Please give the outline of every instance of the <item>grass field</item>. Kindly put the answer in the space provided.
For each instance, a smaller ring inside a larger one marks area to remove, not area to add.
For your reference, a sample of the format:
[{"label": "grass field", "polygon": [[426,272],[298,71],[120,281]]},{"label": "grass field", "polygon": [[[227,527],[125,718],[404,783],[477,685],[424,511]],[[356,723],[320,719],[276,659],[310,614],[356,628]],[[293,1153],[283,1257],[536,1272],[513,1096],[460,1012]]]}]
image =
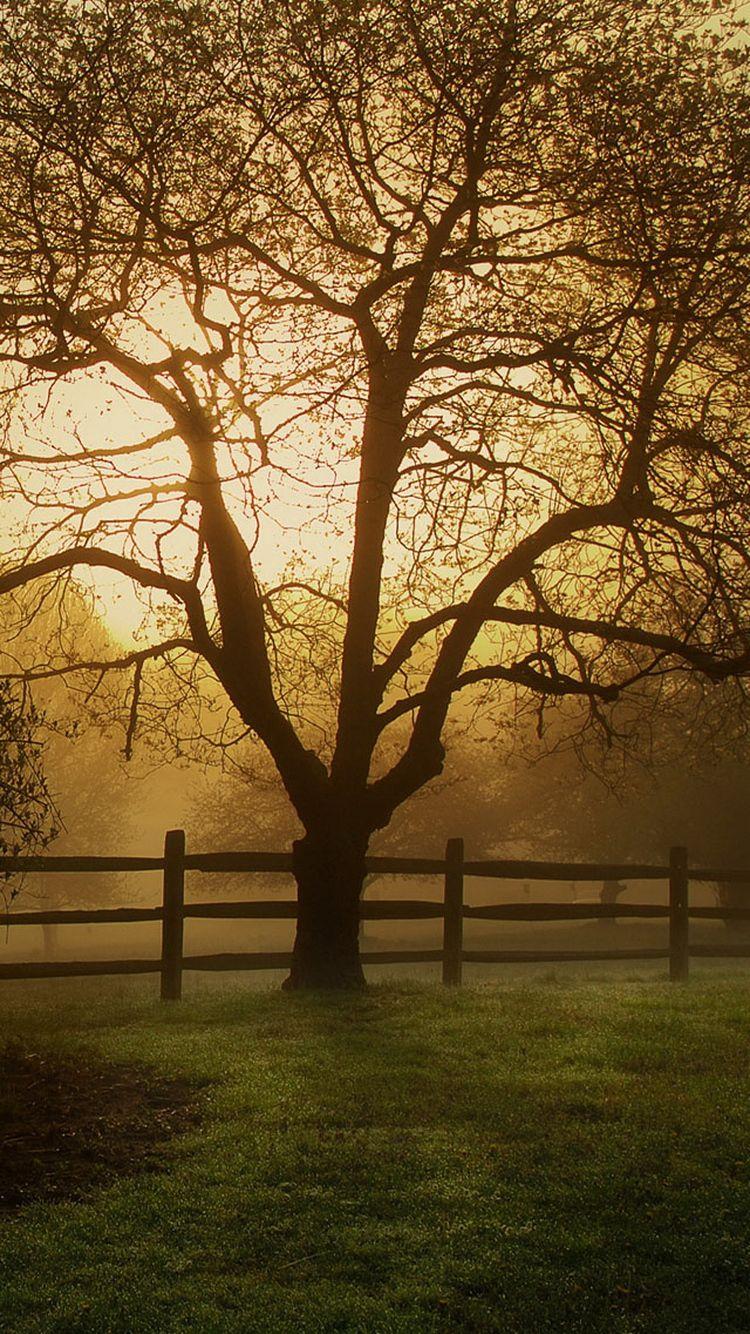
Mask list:
[{"label": "grass field", "polygon": [[690,1334],[750,1331],[750,1107],[748,1096],[750,978],[705,972],[682,988],[647,979],[582,981],[561,972],[529,984],[502,981],[456,992],[393,981],[357,997],[306,997],[242,989],[206,992],[175,1007],[160,1007],[147,984],[106,981],[7,986],[0,997],[0,1030],[33,1050],[88,1048],[112,1061],[145,1061],[163,1074],[204,1081],[202,1123],[174,1141],[163,1169],[110,1181],[78,1201],[31,1205],[0,1218],[0,1330],[128,1333],[184,1331],[502,1331],[506,1332],[631,1331]]}]

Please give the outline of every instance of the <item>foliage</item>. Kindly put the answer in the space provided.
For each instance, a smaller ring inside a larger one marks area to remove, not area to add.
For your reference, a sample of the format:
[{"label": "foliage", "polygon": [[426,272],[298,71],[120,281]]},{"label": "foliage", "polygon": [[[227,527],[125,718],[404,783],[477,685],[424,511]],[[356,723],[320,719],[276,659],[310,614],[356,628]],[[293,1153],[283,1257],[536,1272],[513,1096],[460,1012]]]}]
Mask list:
[{"label": "foliage", "polygon": [[[42,850],[57,834],[57,814],[45,777],[39,733],[40,718],[34,707],[29,704],[26,692],[0,680],[0,856],[32,855]],[[12,874],[3,873],[7,883]]]}]

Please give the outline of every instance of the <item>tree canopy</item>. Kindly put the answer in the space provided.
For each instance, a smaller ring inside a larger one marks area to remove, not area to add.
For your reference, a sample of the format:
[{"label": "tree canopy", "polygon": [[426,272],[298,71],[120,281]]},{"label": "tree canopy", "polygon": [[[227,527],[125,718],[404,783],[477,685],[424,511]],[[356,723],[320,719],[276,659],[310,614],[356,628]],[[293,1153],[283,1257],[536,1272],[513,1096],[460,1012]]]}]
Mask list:
[{"label": "tree canopy", "polygon": [[37,527],[0,576],[0,591],[83,567],[117,572],[152,598],[151,640],[118,662],[133,669],[132,717],[157,666],[166,661],[191,689],[205,676],[221,683],[240,723],[268,748],[304,829],[297,875],[313,906],[300,916],[299,952],[355,953],[356,905],[368,836],[443,768],[443,728],[455,698],[581,699],[605,727],[611,701],[649,674],[667,691],[684,670],[714,681],[748,674],[748,108],[745,48],[732,5],[604,0],[455,0],[439,7],[425,0],[152,2],[137,0],[19,4],[0,26],[0,350],[8,375],[4,492],[36,507]]}]

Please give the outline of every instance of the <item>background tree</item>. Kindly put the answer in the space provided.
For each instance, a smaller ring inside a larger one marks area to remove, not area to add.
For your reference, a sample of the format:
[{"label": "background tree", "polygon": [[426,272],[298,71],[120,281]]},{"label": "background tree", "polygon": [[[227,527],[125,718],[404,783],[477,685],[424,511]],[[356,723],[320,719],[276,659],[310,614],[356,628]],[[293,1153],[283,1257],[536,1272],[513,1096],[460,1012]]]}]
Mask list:
[{"label": "background tree", "polygon": [[[83,725],[73,732],[60,732],[45,741],[45,761],[49,788],[54,794],[58,819],[54,838],[50,840],[49,851],[54,856],[90,855],[115,856],[140,851],[145,795],[137,778],[126,774],[112,737]],[[94,906],[134,901],[134,882],[121,873],[100,874],[80,872],[75,874],[38,873],[28,877],[25,888],[28,895],[37,899],[39,909]],[[54,924],[42,927],[45,954],[52,955],[58,946],[59,930]]]},{"label": "background tree", "polygon": [[[576,0],[320,3],[113,0],[110,4],[20,5],[1,27],[0,276],[4,358],[25,406],[8,421],[6,479],[41,517],[0,590],[82,567],[117,572],[150,596],[153,640],[131,652],[133,720],[158,664],[169,663],[189,698],[210,677],[221,684],[239,722],[267,747],[305,833],[293,846],[300,908],[291,985],[359,985],[358,906],[369,837],[444,767],[443,730],[453,699],[466,691],[477,710],[499,693],[540,702],[576,695],[606,729],[608,704],[647,675],[696,672],[713,681],[747,673],[747,331],[747,79],[729,5]],[[299,563],[289,572],[273,548],[291,533]]]},{"label": "background tree", "polygon": [[[33,855],[41,851],[57,834],[57,813],[48,788],[43,763],[42,745],[39,736],[39,715],[24,691],[0,680],[0,856]],[[11,873],[4,873],[2,895],[6,908],[19,891],[19,879]]]},{"label": "background tree", "polygon": [[[96,854],[111,855],[154,851],[148,835],[161,839],[166,822],[159,814],[149,773],[160,758],[142,746],[140,754],[147,763],[127,766],[123,754],[133,742],[115,671],[104,677],[65,670],[74,648],[80,656],[116,658],[116,645],[95,613],[90,596],[75,582],[67,585],[62,606],[59,586],[42,581],[34,588],[23,588],[0,603],[0,680],[15,704],[15,728],[25,727],[26,784],[39,788],[33,810],[37,824],[44,823],[44,837],[29,829],[22,850],[35,852],[45,847],[54,855]],[[23,877],[23,893],[29,907],[48,908],[98,906],[118,900],[132,903],[133,883],[121,875],[85,873],[63,874],[32,872]],[[42,927],[46,955],[54,952],[59,934],[56,925]],[[18,781],[10,776],[5,786],[19,792]],[[6,932],[5,943],[13,948],[15,936]],[[20,712],[21,697],[26,699],[25,712]],[[24,672],[23,663],[34,665]]]}]

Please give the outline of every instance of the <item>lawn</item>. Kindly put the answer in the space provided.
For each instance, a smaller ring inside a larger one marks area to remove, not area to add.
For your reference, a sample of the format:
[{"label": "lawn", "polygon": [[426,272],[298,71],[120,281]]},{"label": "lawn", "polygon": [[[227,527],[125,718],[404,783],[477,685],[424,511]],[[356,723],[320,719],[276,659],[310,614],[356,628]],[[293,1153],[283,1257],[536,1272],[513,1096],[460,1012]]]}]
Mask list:
[{"label": "lawn", "polygon": [[209,993],[170,1007],[159,1006],[145,985],[111,981],[7,986],[0,998],[0,1030],[34,1053],[87,1048],[86,1058],[151,1065],[160,1078],[197,1081],[201,1121],[171,1141],[167,1156],[143,1172],[101,1180],[80,1198],[32,1204],[0,1216],[0,1330],[116,1333],[222,1331],[521,1331],[525,1334],[572,1331],[747,1332],[750,1328],[750,1105],[748,1097],[749,978],[699,974],[684,988],[653,979],[578,981],[560,974],[530,984],[499,982],[452,992],[425,985],[388,983],[358,997],[312,997],[240,989]]}]

